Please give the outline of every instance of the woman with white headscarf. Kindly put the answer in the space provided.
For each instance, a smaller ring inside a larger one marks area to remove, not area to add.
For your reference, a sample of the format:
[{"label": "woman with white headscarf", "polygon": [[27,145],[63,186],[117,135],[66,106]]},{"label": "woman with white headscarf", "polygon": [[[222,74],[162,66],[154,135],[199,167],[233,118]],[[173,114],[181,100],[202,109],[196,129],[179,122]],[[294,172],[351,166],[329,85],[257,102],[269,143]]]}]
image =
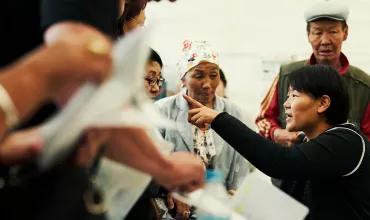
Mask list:
[{"label": "woman with white headscarf", "polygon": [[[222,173],[225,179],[225,185],[228,191],[232,191],[236,189],[239,183],[245,176],[248,172],[248,162],[243,158],[228,144],[210,128],[202,130],[188,123],[188,117],[189,105],[182,95],[184,93],[206,106],[221,111],[225,111],[237,118],[241,119],[241,113],[238,107],[233,103],[228,100],[215,95],[216,89],[220,82],[219,61],[218,55],[208,43],[204,41],[184,41],[180,59],[177,66],[183,86],[183,92],[177,95],[160,100],[156,103],[162,113],[168,118],[176,122],[177,130],[170,129],[160,130],[166,141],[171,142],[175,147],[174,151],[188,151],[199,155],[203,160],[206,169],[219,169]],[[178,202],[169,197],[168,202],[169,208],[176,209],[177,216],[186,219],[190,217],[189,207]]]}]

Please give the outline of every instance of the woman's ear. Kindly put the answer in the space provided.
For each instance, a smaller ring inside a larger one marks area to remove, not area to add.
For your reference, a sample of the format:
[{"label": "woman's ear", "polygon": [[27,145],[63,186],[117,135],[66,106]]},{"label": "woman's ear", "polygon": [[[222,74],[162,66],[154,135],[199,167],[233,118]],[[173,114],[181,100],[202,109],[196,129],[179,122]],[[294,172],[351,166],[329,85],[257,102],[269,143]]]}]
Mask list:
[{"label": "woman's ear", "polygon": [[186,82],[185,75],[181,80],[181,88],[185,88],[186,86]]},{"label": "woman's ear", "polygon": [[320,112],[320,114],[325,112],[329,107],[331,103],[331,100],[329,96],[325,95],[324,95],[318,100],[319,104],[317,112],[318,111],[319,114]]}]

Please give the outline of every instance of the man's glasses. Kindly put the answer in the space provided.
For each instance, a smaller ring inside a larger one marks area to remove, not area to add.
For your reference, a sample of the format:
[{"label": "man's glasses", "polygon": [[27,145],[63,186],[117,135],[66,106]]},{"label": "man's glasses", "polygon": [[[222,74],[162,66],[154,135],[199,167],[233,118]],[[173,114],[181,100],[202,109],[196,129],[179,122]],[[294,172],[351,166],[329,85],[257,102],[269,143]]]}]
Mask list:
[{"label": "man's glasses", "polygon": [[160,87],[162,87],[165,81],[165,79],[163,78],[144,78],[148,83],[150,86],[154,86],[156,84]]}]

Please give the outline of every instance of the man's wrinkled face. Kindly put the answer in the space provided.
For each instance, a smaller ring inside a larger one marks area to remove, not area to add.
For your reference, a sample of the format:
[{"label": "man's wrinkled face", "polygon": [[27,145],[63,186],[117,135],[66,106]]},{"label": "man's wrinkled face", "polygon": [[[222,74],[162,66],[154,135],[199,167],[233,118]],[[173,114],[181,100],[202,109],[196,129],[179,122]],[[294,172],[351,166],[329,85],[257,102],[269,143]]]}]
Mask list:
[{"label": "man's wrinkled face", "polygon": [[309,23],[308,39],[312,47],[314,55],[316,59],[319,64],[325,64],[330,65],[338,59],[339,59],[341,52],[342,42],[346,40],[348,35],[348,27],[343,27],[343,22],[330,19],[319,19],[321,20],[316,20]]}]

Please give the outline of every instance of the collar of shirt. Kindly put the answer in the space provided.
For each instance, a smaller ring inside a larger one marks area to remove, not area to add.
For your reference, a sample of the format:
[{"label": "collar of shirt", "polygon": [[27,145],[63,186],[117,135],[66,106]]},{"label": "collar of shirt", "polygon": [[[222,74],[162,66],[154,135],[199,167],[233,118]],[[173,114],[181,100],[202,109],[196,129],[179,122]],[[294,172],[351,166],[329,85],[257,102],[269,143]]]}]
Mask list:
[{"label": "collar of shirt", "polygon": [[[340,62],[342,66],[339,71],[341,75],[344,75],[347,71],[350,65],[348,60],[346,56],[342,53],[340,55]],[[313,53],[310,58],[308,63],[309,65],[313,65],[317,64],[317,61]]]}]

